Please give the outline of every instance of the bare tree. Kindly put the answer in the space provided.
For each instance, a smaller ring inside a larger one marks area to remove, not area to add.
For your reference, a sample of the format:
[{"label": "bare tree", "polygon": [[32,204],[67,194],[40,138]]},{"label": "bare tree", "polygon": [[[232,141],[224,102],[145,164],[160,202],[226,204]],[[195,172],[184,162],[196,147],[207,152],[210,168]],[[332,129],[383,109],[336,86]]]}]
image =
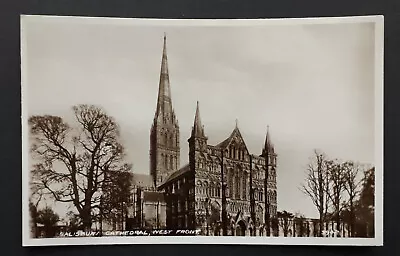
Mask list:
[{"label": "bare tree", "polygon": [[37,189],[44,191],[59,202],[72,203],[78,212],[85,230],[90,230],[92,222],[92,211],[99,203],[100,195],[99,190],[105,181],[106,172],[111,175],[115,172],[128,171],[131,167],[123,162],[124,150],[119,141],[119,129],[115,121],[100,108],[92,105],[81,105],[73,107],[77,126],[75,130],[60,117],[48,115],[40,116],[31,116],[29,119],[30,131],[34,141],[31,149],[36,162],[31,172],[33,183]]},{"label": "bare tree", "polygon": [[353,237],[355,228],[355,210],[356,199],[360,192],[362,181],[360,177],[362,170],[362,166],[359,164],[351,161],[347,161],[343,166],[345,172],[345,176],[344,188],[348,195],[348,201],[347,205],[348,205],[350,228],[350,236]]},{"label": "bare tree", "polygon": [[345,190],[346,172],[345,165],[340,163],[336,160],[334,161],[327,161],[327,168],[329,177],[330,187],[326,192],[330,199],[332,203],[333,209],[332,216],[336,222],[338,229],[340,225],[340,215],[343,205],[343,195]]},{"label": "bare tree", "polygon": [[329,174],[327,166],[327,157],[321,152],[314,150],[314,156],[310,158],[310,162],[307,168],[306,176],[304,184],[301,185],[301,191],[310,197],[310,198],[317,209],[319,214],[319,236],[322,236],[323,224],[326,219],[327,214],[329,209],[331,205],[331,201],[327,192],[330,188]]}]

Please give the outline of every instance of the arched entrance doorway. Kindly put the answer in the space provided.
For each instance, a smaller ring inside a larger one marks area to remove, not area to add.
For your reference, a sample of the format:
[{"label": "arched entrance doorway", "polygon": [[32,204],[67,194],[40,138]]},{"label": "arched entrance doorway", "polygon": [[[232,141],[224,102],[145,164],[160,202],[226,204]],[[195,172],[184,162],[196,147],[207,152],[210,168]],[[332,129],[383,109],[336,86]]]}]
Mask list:
[{"label": "arched entrance doorway", "polygon": [[236,236],[245,236],[246,226],[244,222],[242,221],[244,220],[242,220],[238,222],[236,229]]}]

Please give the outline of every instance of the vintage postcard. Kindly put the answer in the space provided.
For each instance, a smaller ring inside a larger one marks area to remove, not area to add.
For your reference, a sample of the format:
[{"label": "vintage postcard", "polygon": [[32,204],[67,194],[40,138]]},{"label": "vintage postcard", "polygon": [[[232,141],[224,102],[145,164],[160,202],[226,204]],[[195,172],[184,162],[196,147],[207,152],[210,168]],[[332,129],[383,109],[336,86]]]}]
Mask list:
[{"label": "vintage postcard", "polygon": [[21,44],[23,176],[23,246],[101,244],[151,244],[155,243],[329,245],[383,245],[383,16],[288,19],[227,20],[177,20],[44,16],[21,16]]}]

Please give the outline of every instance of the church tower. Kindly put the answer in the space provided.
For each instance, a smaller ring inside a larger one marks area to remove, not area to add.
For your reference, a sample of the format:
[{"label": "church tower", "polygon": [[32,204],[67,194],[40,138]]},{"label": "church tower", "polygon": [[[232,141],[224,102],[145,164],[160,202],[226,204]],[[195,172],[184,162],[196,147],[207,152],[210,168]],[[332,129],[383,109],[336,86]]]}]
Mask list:
[{"label": "church tower", "polygon": [[277,181],[276,177],[277,155],[275,152],[274,144],[272,142],[270,136],[269,127],[267,127],[267,132],[264,147],[262,151],[261,157],[265,158],[267,174],[264,180],[264,191],[268,191],[264,194],[266,195],[265,202],[265,209],[269,209],[265,213],[265,223],[270,223],[266,220],[277,215]]},{"label": "church tower", "polygon": [[150,133],[150,173],[153,179],[154,184],[156,188],[163,183],[168,176],[179,168],[180,152],[179,137],[179,128],[178,121],[175,115],[172,105],[167,56],[166,45],[166,35],[164,35],[163,51],[162,56],[158,95],[156,111]]}]

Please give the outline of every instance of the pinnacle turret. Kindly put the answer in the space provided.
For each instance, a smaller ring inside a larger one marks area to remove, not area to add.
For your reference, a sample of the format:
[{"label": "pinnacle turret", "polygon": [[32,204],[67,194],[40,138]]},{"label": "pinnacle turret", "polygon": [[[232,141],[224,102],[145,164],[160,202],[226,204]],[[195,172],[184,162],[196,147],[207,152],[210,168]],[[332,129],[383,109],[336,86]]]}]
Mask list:
[{"label": "pinnacle turret", "polygon": [[192,128],[192,136],[199,137],[205,137],[204,131],[204,127],[201,122],[200,112],[199,107],[199,102],[197,101],[196,111],[195,115],[194,124]]},{"label": "pinnacle turret", "polygon": [[264,156],[269,155],[274,153],[274,146],[270,137],[269,126],[267,126],[267,130],[266,137],[263,150],[262,151],[262,155]]}]

